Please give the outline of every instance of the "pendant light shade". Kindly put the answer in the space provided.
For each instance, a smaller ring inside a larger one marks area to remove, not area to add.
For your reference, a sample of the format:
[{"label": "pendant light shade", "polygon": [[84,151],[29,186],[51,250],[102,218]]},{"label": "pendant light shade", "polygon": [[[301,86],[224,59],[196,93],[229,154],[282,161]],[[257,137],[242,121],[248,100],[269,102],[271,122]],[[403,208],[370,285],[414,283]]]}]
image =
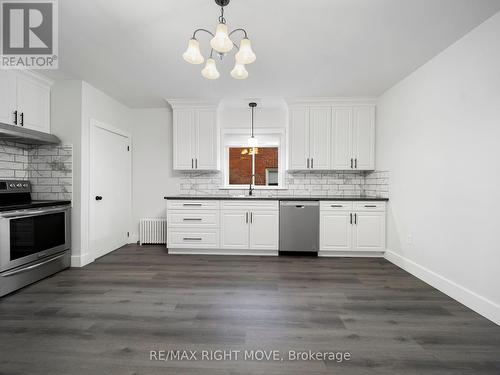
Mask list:
[{"label": "pendant light shade", "polygon": [[211,58],[208,58],[205,67],[201,72],[202,76],[208,79],[218,79],[220,75],[216,67],[215,60]]},{"label": "pendant light shade", "polygon": [[233,48],[233,44],[228,35],[228,26],[224,23],[219,23],[217,26],[215,36],[211,39],[210,44],[212,48],[216,51],[220,53],[225,53],[229,52]]},{"label": "pendant light shade", "polygon": [[240,80],[245,79],[249,76],[248,72],[243,64],[236,63],[233,69],[230,73],[233,78],[238,79]]},{"label": "pendant light shade", "polygon": [[200,52],[199,43],[196,39],[193,38],[189,40],[189,41],[187,50],[182,55],[185,61],[192,64],[202,64],[204,61],[204,59]]},{"label": "pendant light shade", "polygon": [[236,61],[241,64],[250,64],[254,62],[256,60],[256,56],[252,49],[250,40],[247,38],[245,38],[241,40],[239,50],[236,54],[235,57]]}]

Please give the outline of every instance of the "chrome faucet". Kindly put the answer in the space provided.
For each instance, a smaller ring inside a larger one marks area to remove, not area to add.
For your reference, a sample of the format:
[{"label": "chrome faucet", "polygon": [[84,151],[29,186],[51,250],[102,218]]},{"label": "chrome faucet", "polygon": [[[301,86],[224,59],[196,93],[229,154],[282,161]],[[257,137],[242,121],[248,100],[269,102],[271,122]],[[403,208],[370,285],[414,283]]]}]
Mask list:
[{"label": "chrome faucet", "polygon": [[249,185],[249,196],[252,196],[253,194],[253,189],[254,191],[253,185],[251,182]]}]

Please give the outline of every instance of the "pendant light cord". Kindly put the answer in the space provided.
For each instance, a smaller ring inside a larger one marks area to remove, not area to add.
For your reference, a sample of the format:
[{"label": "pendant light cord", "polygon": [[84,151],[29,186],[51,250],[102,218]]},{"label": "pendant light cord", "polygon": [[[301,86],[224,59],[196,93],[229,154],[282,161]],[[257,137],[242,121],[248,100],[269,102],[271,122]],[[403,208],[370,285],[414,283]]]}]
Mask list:
[{"label": "pendant light cord", "polygon": [[251,117],[252,123],[252,133],[251,137],[254,138],[254,108],[252,105],[251,109],[251,113],[252,111],[251,115],[252,119]]}]

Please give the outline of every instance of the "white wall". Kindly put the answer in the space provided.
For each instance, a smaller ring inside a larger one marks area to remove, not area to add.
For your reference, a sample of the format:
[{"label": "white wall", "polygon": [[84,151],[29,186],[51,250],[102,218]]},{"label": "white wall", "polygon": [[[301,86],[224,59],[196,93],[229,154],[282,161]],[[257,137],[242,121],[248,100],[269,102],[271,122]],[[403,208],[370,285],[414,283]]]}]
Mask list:
[{"label": "white wall", "polygon": [[180,182],[180,175],[173,171],[172,132],[172,113],[170,109],[164,108],[156,109],[138,109],[132,111],[133,157],[133,213],[131,233],[131,242],[138,241],[139,218],[154,217],[166,217],[166,206],[163,196],[179,194]]},{"label": "white wall", "polygon": [[379,101],[377,131],[377,169],[390,171],[390,208],[388,222],[388,258],[500,325],[500,243],[498,239],[500,203],[498,196],[500,188],[500,78],[500,14],[497,14],[436,57],[384,94]]},{"label": "white wall", "polygon": [[61,140],[63,144],[73,144],[73,162],[72,213],[71,217],[72,235],[71,246],[73,259],[79,258],[81,251],[81,234],[80,230],[81,224],[81,111],[82,89],[82,81],[76,80],[66,80],[62,81],[57,81],[53,86],[51,92],[51,132],[58,136]]}]

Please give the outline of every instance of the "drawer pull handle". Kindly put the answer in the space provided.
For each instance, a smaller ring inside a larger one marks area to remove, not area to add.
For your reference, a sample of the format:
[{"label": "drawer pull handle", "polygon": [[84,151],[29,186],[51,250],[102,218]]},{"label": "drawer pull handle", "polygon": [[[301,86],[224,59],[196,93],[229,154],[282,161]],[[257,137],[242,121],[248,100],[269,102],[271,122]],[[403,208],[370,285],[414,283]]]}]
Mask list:
[{"label": "drawer pull handle", "polygon": [[332,208],[341,208],[344,206],[342,205],[331,205]]},{"label": "drawer pull handle", "polygon": [[202,219],[200,218],[183,218],[183,221],[202,221]]},{"label": "drawer pull handle", "polygon": [[186,241],[200,241],[203,239],[198,237],[197,238],[193,237],[192,237],[184,237],[183,240]]},{"label": "drawer pull handle", "polygon": [[374,205],[364,205],[365,208],[375,208],[378,206]]},{"label": "drawer pull handle", "polygon": [[200,203],[184,203],[183,206],[194,206],[198,207],[203,205]]}]

